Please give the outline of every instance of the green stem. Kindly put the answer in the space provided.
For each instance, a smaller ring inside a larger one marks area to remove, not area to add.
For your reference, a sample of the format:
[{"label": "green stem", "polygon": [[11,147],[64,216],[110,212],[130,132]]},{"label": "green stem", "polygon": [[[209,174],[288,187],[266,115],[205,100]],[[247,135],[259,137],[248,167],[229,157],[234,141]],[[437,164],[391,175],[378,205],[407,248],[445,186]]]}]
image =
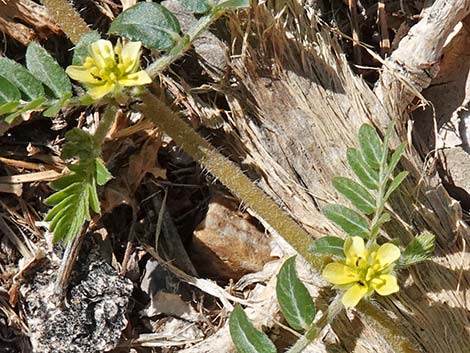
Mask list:
[{"label": "green stem", "polygon": [[389,148],[388,146],[391,134],[393,130],[393,122],[387,129],[384,139],[383,144],[383,150],[382,157],[380,162],[379,173],[378,190],[376,196],[376,208],[374,216],[371,222],[371,233],[370,238],[367,245],[369,246],[374,243],[375,243],[379,233],[381,223],[380,222],[380,217],[382,216],[385,206],[386,201],[385,196],[387,183],[392,171],[389,170],[388,161]]},{"label": "green stem", "polygon": [[[318,333],[314,333],[318,331],[316,327],[316,325],[308,330],[307,333],[299,338],[292,347],[287,350],[286,353],[300,353],[304,351],[307,347],[318,335]],[[307,334],[311,334],[312,338],[307,337]]]},{"label": "green stem", "polygon": [[102,117],[94,135],[95,143],[100,147],[104,143],[105,139],[108,134],[114,123],[117,111],[117,107],[112,103],[111,103],[106,106],[105,111]]},{"label": "green stem", "polygon": [[193,42],[213,23],[226,12],[222,9],[214,9],[208,14],[199,19],[197,23],[192,27],[188,31],[170,51],[159,58],[149,66],[146,70],[150,77],[154,78],[157,76],[172,63],[184,54],[188,50],[191,48]]},{"label": "green stem", "polygon": [[66,0],[42,0],[42,3],[47,7],[55,21],[75,45],[79,41],[80,37],[90,31],[86,23],[75,10],[70,3]]}]

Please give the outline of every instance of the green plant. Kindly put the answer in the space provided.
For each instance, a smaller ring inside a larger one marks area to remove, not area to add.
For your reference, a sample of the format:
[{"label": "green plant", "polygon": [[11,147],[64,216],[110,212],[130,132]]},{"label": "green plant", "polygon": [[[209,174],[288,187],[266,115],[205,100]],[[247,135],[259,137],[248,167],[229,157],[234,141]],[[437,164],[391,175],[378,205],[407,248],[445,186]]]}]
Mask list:
[{"label": "green plant", "polygon": [[378,239],[382,225],[391,219],[390,213],[385,212],[385,206],[391,195],[405,179],[408,173],[404,170],[393,177],[393,173],[406,147],[404,143],[400,144],[392,154],[389,150],[389,141],[392,130],[392,125],[387,131],[383,143],[372,125],[363,124],[359,131],[359,149],[349,148],[347,152],[347,160],[358,181],[344,177],[335,177],[332,182],[335,189],[351,202],[355,210],[339,204],[327,205],[322,209],[325,216],[340,227],[349,236],[345,239],[330,236],[321,238],[313,243],[311,251],[317,254],[326,254],[335,257],[335,262],[328,264],[323,271],[323,276],[344,293],[342,301],[344,305],[349,307],[356,306],[361,299],[369,296],[376,292],[381,295],[389,295],[400,290],[393,272],[397,266],[402,268],[428,259],[434,248],[434,236],[427,232],[414,238],[403,252],[395,245],[391,243],[378,244]]},{"label": "green plant", "polygon": [[[76,105],[105,105],[105,111],[95,136],[79,129],[73,129],[66,134],[62,157],[66,160],[69,173],[62,178],[51,183],[51,188],[57,192],[45,200],[46,205],[54,206],[44,220],[50,221],[50,229],[54,234],[54,241],[63,240],[67,242],[79,233],[85,222],[91,220],[91,212],[100,213],[97,187],[105,184],[111,177],[100,157],[102,144],[113,122],[118,105],[126,103],[132,96],[139,97],[145,90],[138,87],[150,83],[154,77],[191,47],[193,40],[226,11],[248,6],[248,1],[200,1],[181,1],[191,10],[204,15],[195,26],[182,35],[178,20],[169,10],[157,3],[139,3],[118,16],[110,26],[109,33],[137,41],[121,44],[120,39],[114,48],[110,41],[101,39],[101,35],[95,31],[88,31],[80,36],[75,48],[72,63],[65,71],[46,50],[34,42],[28,46],[25,67],[8,58],[0,57],[0,115],[5,115],[5,121],[9,123],[26,111],[37,110],[47,117],[54,117],[61,108]],[[164,53],[145,71],[139,71],[141,42],[148,48]],[[71,81],[68,76],[80,82],[85,89],[85,94],[73,97]],[[50,1],[46,4],[53,7],[65,5],[59,1]],[[86,28],[76,15],[82,31]],[[157,98],[147,94],[151,101]],[[70,38],[77,38],[75,34]],[[175,118],[173,113],[170,118]]]},{"label": "green plant", "polygon": [[[314,254],[331,256],[334,261],[327,264],[323,270],[323,277],[330,282],[341,292],[341,302],[346,307],[355,307],[361,299],[369,297],[375,292],[384,296],[400,291],[394,272],[398,268],[403,268],[427,260],[434,249],[434,235],[427,232],[417,236],[401,251],[395,244],[388,242],[379,245],[377,241],[380,235],[381,226],[392,218],[385,210],[386,204],[391,195],[406,178],[408,172],[402,171],[393,178],[393,173],[405,149],[405,144],[401,144],[390,156],[389,143],[392,127],[387,130],[383,143],[372,126],[364,124],[359,131],[359,149],[350,148],[347,152],[347,160],[358,181],[344,177],[335,177],[332,182],[335,189],[351,202],[355,209],[338,204],[327,205],[322,209],[325,216],[341,228],[347,235],[346,239],[334,236],[325,236],[313,242],[310,249]],[[306,332],[287,352],[292,353],[300,352],[316,338],[323,325],[334,318],[336,311],[332,309],[327,321],[314,322],[316,310],[312,300],[305,287],[298,278],[295,269],[295,258],[290,258],[284,264],[279,272],[276,289],[277,298],[282,312],[289,325],[296,330],[301,330]],[[230,330],[233,342],[240,353],[267,353],[276,352],[275,346],[263,332],[259,331],[250,323],[241,307],[237,307],[232,313],[230,319]]]},{"label": "green plant", "polygon": [[[42,111],[44,116],[54,116],[61,108],[76,105],[95,105],[104,107],[104,113],[94,136],[74,130],[66,136],[64,159],[68,159],[68,169],[70,173],[51,185],[57,192],[46,201],[54,206],[46,218],[51,221],[55,241],[74,239],[93,212],[99,213],[97,186],[105,183],[111,176],[100,159],[101,147],[114,120],[118,105],[126,104],[127,98],[136,98],[142,102],[138,107],[143,114],[171,137],[225,185],[249,207],[268,223],[292,245],[315,269],[320,270],[322,259],[309,251],[310,235],[247,178],[236,165],[225,158],[213,147],[188,126],[162,101],[145,89],[135,88],[113,90],[103,96],[84,94],[73,96],[69,80],[64,71],[46,51],[37,44],[32,43],[26,68],[7,58],[0,58],[0,115],[5,115],[6,122],[11,122],[22,113],[33,109]],[[199,21],[185,33],[181,33],[179,23],[170,11],[156,3],[140,2],[118,16],[111,26],[109,34],[121,36],[133,41],[141,41],[143,45],[160,53],[159,57],[145,69],[150,78],[155,78],[191,47],[193,41],[215,21],[227,11],[250,6],[248,0],[179,0],[189,9],[201,15]],[[90,31],[85,23],[66,0],[42,0],[75,46],[72,65],[83,66],[90,53],[90,45],[102,39],[99,33]],[[408,338],[404,337],[381,314],[370,307],[364,306],[365,315],[390,342],[396,352],[409,351],[410,344]],[[429,245],[429,238],[424,237],[408,249],[408,255],[401,263],[410,264],[420,260],[415,249],[426,249]],[[334,249],[330,253],[340,255],[339,246],[341,239],[323,239],[324,248]],[[374,220],[377,227],[386,220],[385,216]],[[365,174],[364,179],[372,186],[375,179],[368,180]],[[362,164],[356,167],[363,168]]]}]

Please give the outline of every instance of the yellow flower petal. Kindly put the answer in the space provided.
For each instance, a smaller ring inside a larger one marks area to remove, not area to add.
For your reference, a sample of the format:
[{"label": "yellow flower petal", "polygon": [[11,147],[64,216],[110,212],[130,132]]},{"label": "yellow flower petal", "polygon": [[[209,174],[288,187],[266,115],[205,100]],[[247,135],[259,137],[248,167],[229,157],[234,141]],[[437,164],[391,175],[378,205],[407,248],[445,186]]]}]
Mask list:
[{"label": "yellow flower petal", "polygon": [[366,295],[368,291],[368,287],[366,285],[356,284],[350,288],[346,291],[342,298],[342,302],[345,307],[353,307],[357,305],[362,298]]},{"label": "yellow flower petal", "polygon": [[89,92],[88,93],[92,99],[97,100],[105,96],[109,93],[112,92],[115,87],[114,83],[109,82],[105,83],[101,85],[91,86],[90,87],[87,92]]},{"label": "yellow flower petal", "polygon": [[67,75],[74,79],[74,80],[90,84],[99,84],[100,80],[96,79],[91,73],[90,69],[83,66],[77,66],[73,65],[67,67],[66,70]]},{"label": "yellow flower petal", "polygon": [[149,76],[146,71],[142,70],[141,71],[134,73],[128,75],[118,81],[120,85],[127,86],[136,86],[148,84],[152,82],[152,80]]},{"label": "yellow flower petal", "polygon": [[114,52],[112,43],[107,40],[100,39],[90,45],[90,53],[96,64],[99,69],[105,69],[108,63],[115,62]]},{"label": "yellow flower petal", "polygon": [[137,71],[139,67],[140,63],[140,56],[141,42],[127,42],[122,48],[120,58],[125,68],[125,74],[133,73]]},{"label": "yellow flower petal", "polygon": [[330,263],[323,269],[322,275],[326,280],[334,284],[339,285],[347,284],[355,282],[359,280],[360,278],[359,274],[354,271],[349,267],[343,264],[337,263]]},{"label": "yellow flower petal", "polygon": [[398,292],[399,290],[399,286],[398,286],[396,277],[392,275],[387,274],[385,275],[381,275],[376,279],[372,280],[371,284],[377,293],[383,296]]},{"label": "yellow flower petal", "polygon": [[390,243],[386,243],[386,244],[381,245],[377,251],[376,260],[380,263],[382,267],[386,267],[388,266],[400,258],[400,249],[396,246]]},{"label": "yellow flower petal", "polygon": [[353,237],[348,237],[345,242],[344,245],[344,252],[348,261],[348,263],[351,262],[351,264],[355,264],[357,259],[360,258],[366,258],[367,256],[367,251],[365,248],[364,241],[361,237],[355,236]]}]

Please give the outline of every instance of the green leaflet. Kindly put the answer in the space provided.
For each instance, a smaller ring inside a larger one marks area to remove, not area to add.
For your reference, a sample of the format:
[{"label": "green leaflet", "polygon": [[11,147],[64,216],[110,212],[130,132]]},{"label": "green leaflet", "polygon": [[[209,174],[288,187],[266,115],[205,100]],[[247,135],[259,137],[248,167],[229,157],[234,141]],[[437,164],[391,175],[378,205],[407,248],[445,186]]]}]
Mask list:
[{"label": "green leaflet", "polygon": [[365,160],[370,167],[374,169],[379,169],[382,159],[384,149],[382,142],[375,129],[369,125],[365,124],[360,127],[359,134],[359,143],[361,147],[361,151]]},{"label": "green leaflet", "polygon": [[327,255],[331,255],[343,258],[345,257],[344,252],[344,240],[338,237],[332,236],[324,236],[314,241],[310,247],[310,251],[316,254]]},{"label": "green leaflet", "polygon": [[404,180],[407,177],[408,173],[407,171],[402,171],[404,172],[400,172],[397,176],[396,175],[390,184],[384,198],[386,201],[390,196],[399,186]]},{"label": "green leaflet", "polygon": [[61,98],[57,100],[49,101],[49,106],[42,114],[43,116],[48,117],[55,117],[60,110],[61,108],[65,106],[68,99],[71,98],[72,94],[67,93]]},{"label": "green leaflet", "polygon": [[9,113],[16,111],[20,104],[20,102],[18,101],[13,101],[11,102],[2,104],[1,106],[0,104],[0,115],[6,114]]},{"label": "green leaflet", "polygon": [[363,185],[369,189],[373,190],[377,190],[378,186],[378,172],[372,168],[370,168],[359,150],[350,147],[347,151],[347,157],[348,163],[351,168]]},{"label": "green leaflet", "polygon": [[47,100],[45,97],[41,97],[33,100],[32,101],[25,104],[21,109],[17,110],[5,117],[5,122],[10,123],[21,114],[28,111],[36,109],[40,109],[42,106]]},{"label": "green leaflet", "polygon": [[96,181],[99,186],[101,186],[105,185],[108,181],[112,179],[112,176],[103,163],[101,159],[97,158],[95,159],[96,171]]},{"label": "green leaflet", "polygon": [[266,334],[256,329],[248,319],[243,309],[237,304],[231,314],[229,320],[229,328],[232,340],[239,353],[277,353],[276,348]]},{"label": "green leaflet", "polygon": [[194,13],[201,14],[207,13],[211,8],[211,6],[207,0],[179,0],[180,3],[190,11]]},{"label": "green leaflet", "polygon": [[343,229],[347,233],[352,236],[359,236],[363,238],[367,238],[369,234],[368,226],[368,221],[363,217],[356,212],[346,207],[341,205],[334,204],[332,205],[328,205],[323,208],[323,212],[326,217],[335,223]]},{"label": "green leaflet", "polygon": [[180,26],[178,21],[172,13],[160,4],[156,3],[141,2],[123,12],[114,20],[109,29],[108,33],[120,35],[134,41],[141,41],[143,45],[149,48],[159,50],[165,50],[171,48],[180,38]]},{"label": "green leaflet", "polygon": [[376,207],[376,202],[374,197],[362,186],[353,180],[345,177],[334,177],[332,183],[336,190],[337,190],[352,202],[355,207],[366,214],[371,214],[375,211]]},{"label": "green leaflet", "polygon": [[398,147],[392,154],[389,161],[389,171],[391,174],[396,167],[404,152],[406,148],[406,144],[404,143],[403,143],[398,146]]},{"label": "green leaflet", "polygon": [[296,330],[308,330],[312,324],[316,314],[316,309],[311,296],[305,286],[298,277],[295,267],[295,256],[285,261],[278,274],[276,286],[276,295],[282,312],[289,325]]},{"label": "green leaflet", "polygon": [[12,84],[18,88],[23,94],[25,100],[32,100],[44,97],[45,93],[41,82],[36,79],[28,70],[21,65],[10,59],[4,57],[0,57],[0,75],[6,79]]},{"label": "green leaflet", "polygon": [[72,96],[72,88],[70,80],[63,69],[49,53],[36,42],[31,42],[28,46],[26,53],[26,65],[28,69],[34,76],[34,77],[40,81],[52,91],[56,98],[61,98],[65,96]]}]

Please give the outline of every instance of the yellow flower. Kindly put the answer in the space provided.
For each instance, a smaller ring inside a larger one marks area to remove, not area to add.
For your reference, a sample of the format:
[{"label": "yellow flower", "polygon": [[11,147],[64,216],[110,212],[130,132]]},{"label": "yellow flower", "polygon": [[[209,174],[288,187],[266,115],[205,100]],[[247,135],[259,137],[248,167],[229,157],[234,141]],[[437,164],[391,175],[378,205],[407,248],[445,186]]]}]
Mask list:
[{"label": "yellow flower", "polygon": [[119,42],[114,48],[110,41],[101,39],[89,45],[89,52],[90,56],[86,57],[82,66],[73,65],[66,68],[66,72],[71,78],[82,83],[87,89],[89,95],[96,101],[110,93],[115,95],[121,92],[124,87],[138,86],[148,84],[152,81],[148,74],[142,70],[139,71],[140,64],[141,42],[129,42],[123,45]]},{"label": "yellow flower", "polygon": [[355,307],[363,297],[370,296],[375,291],[380,295],[385,296],[399,291],[396,278],[392,273],[395,263],[400,258],[400,251],[398,247],[390,243],[387,243],[380,246],[376,245],[366,249],[363,238],[357,237],[349,237],[344,244],[344,253],[347,259],[328,264],[323,271],[322,276],[328,281],[336,285],[336,288],[346,290],[342,298],[343,305],[347,307]]}]

